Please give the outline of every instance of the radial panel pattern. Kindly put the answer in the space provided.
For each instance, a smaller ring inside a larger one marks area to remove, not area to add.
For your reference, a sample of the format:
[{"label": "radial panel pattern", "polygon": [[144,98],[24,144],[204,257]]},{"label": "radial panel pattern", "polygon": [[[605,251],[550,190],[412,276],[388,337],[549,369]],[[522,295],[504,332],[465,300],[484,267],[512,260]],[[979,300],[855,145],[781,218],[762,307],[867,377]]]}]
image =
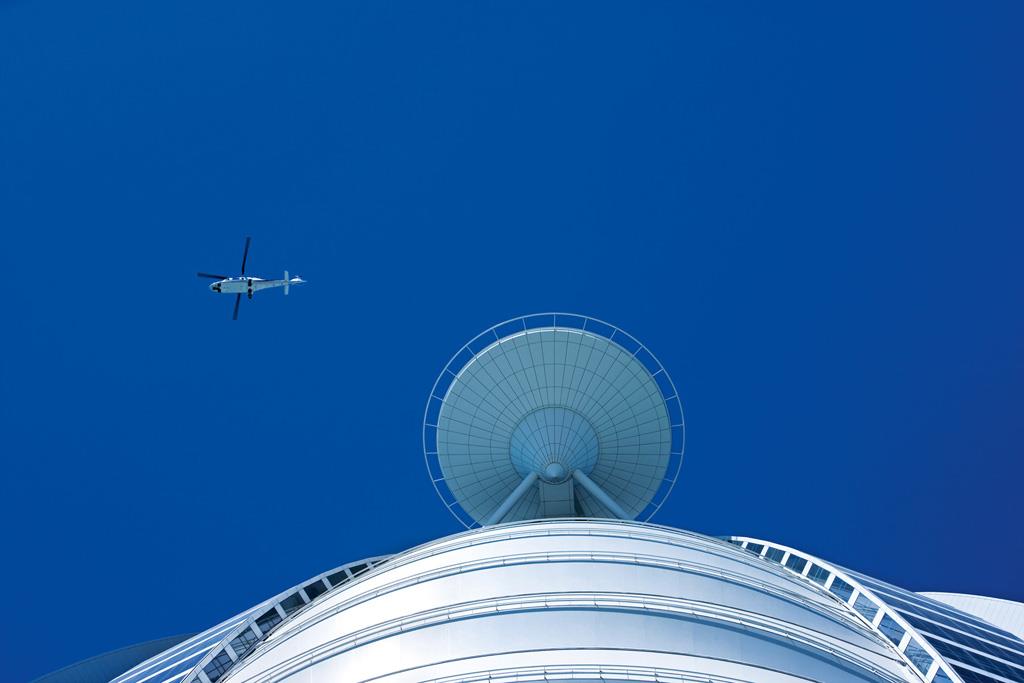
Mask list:
[{"label": "radial panel pattern", "polygon": [[[586,324],[576,327],[553,325],[521,329],[501,337],[494,329],[492,341],[469,355],[462,366],[446,370],[452,377],[443,395],[436,394],[436,424],[431,422],[429,405],[425,438],[429,466],[434,455],[438,471],[433,478],[450,492],[449,508],[460,506],[476,523],[487,519],[529,473],[565,472],[568,477],[576,469],[589,476],[633,518],[645,511],[667,479],[674,482],[682,450],[682,415],[672,415],[666,398],[679,402],[669,381],[659,383],[660,366],[640,360],[641,345],[630,351],[610,336],[586,328]],[[504,520],[529,519],[543,516],[539,494],[530,490]],[[576,497],[578,514],[600,517],[610,516],[607,508],[578,487]]]},{"label": "radial panel pattern", "polygon": [[579,413],[563,407],[544,407],[527,414],[518,424],[510,437],[510,458],[519,475],[523,478],[532,472],[544,473],[551,464],[561,465],[563,471],[569,473],[578,468],[589,474],[596,463],[599,452],[599,443],[597,435],[590,423]]}]

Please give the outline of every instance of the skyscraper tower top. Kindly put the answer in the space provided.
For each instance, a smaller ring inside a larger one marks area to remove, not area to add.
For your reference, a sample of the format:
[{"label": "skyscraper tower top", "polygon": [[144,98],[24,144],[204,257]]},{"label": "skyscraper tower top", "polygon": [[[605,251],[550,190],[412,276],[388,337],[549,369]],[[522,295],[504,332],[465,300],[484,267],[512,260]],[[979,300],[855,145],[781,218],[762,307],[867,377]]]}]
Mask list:
[{"label": "skyscraper tower top", "polygon": [[466,344],[448,363],[433,386],[426,408],[423,433],[425,459],[432,480],[447,508],[467,527],[551,517],[602,517],[647,520],[660,508],[676,482],[682,462],[685,432],[680,396],[667,372],[645,345],[617,327],[589,317],[562,313],[545,313],[516,318],[491,327]]},{"label": "skyscraper tower top", "polygon": [[[468,343],[446,367],[429,398],[424,429],[425,454],[434,483],[449,509],[467,526],[482,526],[392,554],[352,561],[312,577],[142,661],[153,649],[145,644],[55,672],[45,683],[320,683],[344,681],[465,683],[551,681],[775,683],[1024,683],[1024,644],[1019,637],[1024,605],[975,596],[918,594],[771,540],[744,536],[713,537],[643,522],[662,505],[679,475],[684,433],[679,397],[663,368],[643,345],[613,326],[582,316],[543,314],[501,323]],[[251,557],[227,558],[247,569]]]}]

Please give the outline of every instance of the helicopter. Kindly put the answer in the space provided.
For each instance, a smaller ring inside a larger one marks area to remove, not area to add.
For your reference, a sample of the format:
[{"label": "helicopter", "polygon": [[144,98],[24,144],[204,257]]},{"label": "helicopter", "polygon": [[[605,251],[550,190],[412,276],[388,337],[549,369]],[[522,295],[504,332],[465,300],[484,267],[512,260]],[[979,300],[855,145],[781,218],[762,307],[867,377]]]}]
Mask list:
[{"label": "helicopter", "polygon": [[201,272],[197,272],[198,277],[218,280],[209,286],[210,290],[216,293],[236,295],[232,319],[237,320],[241,298],[244,293],[251,300],[255,291],[279,287],[283,287],[285,296],[289,294],[290,286],[307,282],[299,277],[290,277],[288,271],[284,271],[284,279],[267,279],[245,275],[245,270],[248,253],[252,238],[247,235],[243,253],[240,275],[235,277],[224,275]]}]

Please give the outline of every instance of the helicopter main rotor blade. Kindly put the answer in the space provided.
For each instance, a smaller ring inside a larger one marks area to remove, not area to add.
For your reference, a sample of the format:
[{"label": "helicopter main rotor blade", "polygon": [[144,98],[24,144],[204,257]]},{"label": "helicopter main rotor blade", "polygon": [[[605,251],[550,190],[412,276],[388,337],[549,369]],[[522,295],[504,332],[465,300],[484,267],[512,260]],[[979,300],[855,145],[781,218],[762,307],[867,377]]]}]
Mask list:
[{"label": "helicopter main rotor blade", "polygon": [[197,272],[197,276],[206,278],[215,279],[219,280],[228,279],[228,277],[223,275],[212,274],[203,272]]},{"label": "helicopter main rotor blade", "polygon": [[233,320],[237,320],[238,316],[239,306],[241,299],[241,294],[238,294],[235,301],[233,315]]},{"label": "helicopter main rotor blade", "polygon": [[241,269],[241,275],[245,275],[245,269],[247,258],[248,253],[251,241],[251,237],[247,235],[244,249],[242,262]]}]

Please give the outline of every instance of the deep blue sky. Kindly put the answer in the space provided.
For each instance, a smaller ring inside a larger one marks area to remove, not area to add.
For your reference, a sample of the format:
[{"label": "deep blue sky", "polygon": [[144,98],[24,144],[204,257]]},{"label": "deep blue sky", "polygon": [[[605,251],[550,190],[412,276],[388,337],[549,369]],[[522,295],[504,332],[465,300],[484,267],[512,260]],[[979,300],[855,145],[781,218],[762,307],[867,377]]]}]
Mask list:
[{"label": "deep blue sky", "polygon": [[[1022,4],[1016,3],[824,6],[820,3],[462,3],[76,2],[0,1],[0,266],[5,288],[0,364],[4,612],[0,625],[5,679],[21,681],[112,647],[205,627],[329,567],[458,531],[427,481],[419,443],[423,405],[435,376],[460,345],[493,322],[541,310],[575,310],[621,325],[654,349],[682,391],[689,432],[681,482],[657,521],[713,534],[742,533],[778,540],[913,589],[962,591],[1023,600],[1021,510],[1024,386]],[[230,322],[230,299],[211,294],[194,270],[235,271],[245,234],[253,234],[250,271],[276,277],[285,267],[311,282],[288,297],[266,292]]]}]

